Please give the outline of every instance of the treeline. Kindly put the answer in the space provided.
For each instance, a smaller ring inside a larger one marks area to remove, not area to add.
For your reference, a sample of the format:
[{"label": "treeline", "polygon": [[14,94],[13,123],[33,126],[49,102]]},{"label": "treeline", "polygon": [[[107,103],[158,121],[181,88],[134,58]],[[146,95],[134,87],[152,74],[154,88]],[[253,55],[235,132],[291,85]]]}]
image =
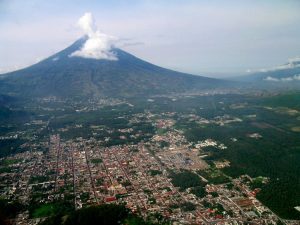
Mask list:
[{"label": "treeline", "polygon": [[160,215],[151,215],[148,219],[144,219],[137,215],[133,213],[123,205],[105,204],[104,205],[92,206],[85,208],[80,209],[67,214],[67,215],[58,214],[54,216],[48,218],[43,222],[39,225],[118,225],[122,224],[131,225],[164,225],[171,224]]},{"label": "treeline", "polygon": [[[223,126],[219,126],[210,124],[205,126],[193,125],[183,120],[181,121],[183,127],[191,128],[185,130],[185,135],[189,141],[198,142],[210,138],[225,144],[228,148],[224,150],[214,149],[204,149],[209,156],[205,159],[212,161],[226,159],[230,161],[230,167],[224,168],[222,171],[229,176],[236,177],[243,174],[247,174],[253,177],[263,176],[270,177],[271,182],[263,187],[258,196],[259,199],[281,217],[291,219],[299,219],[300,213],[293,208],[300,205],[300,196],[299,192],[300,188],[300,142],[299,133],[290,131],[292,126],[300,126],[300,122],[295,115],[290,115],[286,113],[279,113],[268,109],[262,108],[264,101],[257,100],[243,108],[226,110],[222,113],[237,116],[244,120],[241,122],[227,124]],[[289,97],[280,96],[268,100],[271,106],[276,107],[284,106],[294,108],[287,102]],[[259,133],[262,137],[257,139],[248,137],[253,133]],[[293,102],[297,101],[299,97],[295,96],[290,99]],[[257,117],[251,118],[246,116],[254,113]],[[230,138],[237,138],[236,143]]]},{"label": "treeline", "polygon": [[169,176],[172,180],[171,179],[172,184],[176,187],[179,187],[181,191],[183,191],[188,188],[193,187],[204,186],[205,184],[203,183],[198,175],[190,171],[186,170],[183,170],[179,172],[170,171],[170,175]]},{"label": "treeline", "polygon": [[281,177],[280,179],[271,179],[270,183],[264,186],[261,191],[257,194],[257,198],[273,210],[278,213],[283,218],[293,219],[300,220],[300,212],[293,208],[300,205],[300,192],[299,194],[300,186],[300,180],[299,176],[295,177],[288,175],[286,178]]},{"label": "treeline", "polygon": [[21,203],[14,201],[15,202],[11,202],[5,199],[0,199],[0,224],[6,225],[10,225],[10,219],[15,218],[18,212],[24,209],[24,205],[21,204]]},{"label": "treeline", "polygon": [[26,149],[21,149],[20,146],[25,143],[25,141],[21,139],[9,139],[7,140],[0,140],[0,157],[4,157],[9,155],[18,153],[28,150]]}]

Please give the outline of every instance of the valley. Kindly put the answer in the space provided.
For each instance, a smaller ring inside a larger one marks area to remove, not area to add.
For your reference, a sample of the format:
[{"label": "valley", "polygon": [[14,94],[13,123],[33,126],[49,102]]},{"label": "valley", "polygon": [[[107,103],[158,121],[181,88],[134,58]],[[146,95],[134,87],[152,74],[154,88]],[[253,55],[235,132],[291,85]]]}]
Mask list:
[{"label": "valley", "polygon": [[[242,223],[246,220],[258,224],[271,223],[296,224],[300,213],[294,208],[300,205],[299,192],[299,132],[294,128],[300,126],[298,105],[281,99],[288,98],[297,100],[300,96],[298,92],[284,94],[276,93],[259,95],[253,94],[214,92],[195,95],[168,95],[119,99],[92,99],[88,101],[74,101],[70,99],[44,98],[28,101],[24,106],[16,105],[14,101],[3,103],[3,107],[7,108],[12,112],[9,120],[1,125],[1,146],[9,146],[6,151],[1,151],[0,174],[2,184],[0,190],[3,199],[21,203],[25,208],[17,212],[18,218],[26,223],[36,224],[45,220],[45,216],[57,216],[57,210],[64,205],[65,213],[91,205],[105,203],[122,204],[147,219],[152,213],[161,215],[164,220],[152,219],[162,224],[168,221],[179,221],[184,224],[200,223],[213,224],[222,221]],[[24,113],[14,113],[20,111]]]}]

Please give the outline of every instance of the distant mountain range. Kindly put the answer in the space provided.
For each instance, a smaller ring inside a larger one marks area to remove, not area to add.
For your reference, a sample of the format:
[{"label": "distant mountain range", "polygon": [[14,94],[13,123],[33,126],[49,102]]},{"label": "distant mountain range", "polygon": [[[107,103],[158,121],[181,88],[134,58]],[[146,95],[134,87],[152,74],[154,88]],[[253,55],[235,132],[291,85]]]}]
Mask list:
[{"label": "distant mountain range", "polygon": [[232,79],[239,81],[240,81],[257,84],[257,85],[261,86],[286,87],[295,87],[300,88],[300,58],[294,58],[296,59],[292,59],[287,63],[283,65],[268,69],[263,69],[259,71],[253,72],[248,75],[238,77]]},{"label": "distant mountain range", "polygon": [[48,96],[67,97],[95,97],[99,96],[114,97],[125,97],[141,95],[150,95],[174,93],[178,93],[190,91],[205,90],[228,86],[232,82],[177,72],[157,66],[142,60],[120,49],[116,48],[112,49],[113,54],[119,59],[117,60],[96,59],[77,57],[70,57],[70,55],[81,48],[87,39],[81,38],[69,47],[38,63],[24,69],[2,75],[3,79],[0,79],[0,94],[28,97],[44,97]]}]

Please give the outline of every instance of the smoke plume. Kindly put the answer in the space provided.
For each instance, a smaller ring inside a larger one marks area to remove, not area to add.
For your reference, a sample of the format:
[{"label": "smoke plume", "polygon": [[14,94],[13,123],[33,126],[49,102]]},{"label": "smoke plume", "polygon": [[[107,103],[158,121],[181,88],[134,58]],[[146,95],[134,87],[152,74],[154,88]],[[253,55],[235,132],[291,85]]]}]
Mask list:
[{"label": "smoke plume", "polygon": [[86,42],[84,44],[81,49],[74,52],[69,56],[74,57],[78,57],[98,59],[114,60],[118,60],[117,56],[112,52],[112,50],[114,42],[118,39],[114,37],[103,33],[98,29],[96,25],[93,17],[91,13],[85,13],[78,21],[78,25],[83,31],[87,38]]}]

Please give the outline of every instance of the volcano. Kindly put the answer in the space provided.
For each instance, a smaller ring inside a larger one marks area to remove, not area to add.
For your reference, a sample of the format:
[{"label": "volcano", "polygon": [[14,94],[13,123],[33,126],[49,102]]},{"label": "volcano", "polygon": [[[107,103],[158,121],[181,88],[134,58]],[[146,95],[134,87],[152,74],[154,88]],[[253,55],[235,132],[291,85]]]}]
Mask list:
[{"label": "volcano", "polygon": [[160,67],[147,62],[136,57],[118,48],[111,49],[112,53],[116,56],[117,60],[96,59],[70,56],[82,47],[87,39],[81,38],[70,46],[40,62],[24,69],[4,74],[0,80],[0,94],[28,97],[38,97],[55,96],[63,98],[76,97],[127,97],[141,95],[145,96],[154,95],[207,90],[226,86],[230,82],[222,80],[182,73]]}]

